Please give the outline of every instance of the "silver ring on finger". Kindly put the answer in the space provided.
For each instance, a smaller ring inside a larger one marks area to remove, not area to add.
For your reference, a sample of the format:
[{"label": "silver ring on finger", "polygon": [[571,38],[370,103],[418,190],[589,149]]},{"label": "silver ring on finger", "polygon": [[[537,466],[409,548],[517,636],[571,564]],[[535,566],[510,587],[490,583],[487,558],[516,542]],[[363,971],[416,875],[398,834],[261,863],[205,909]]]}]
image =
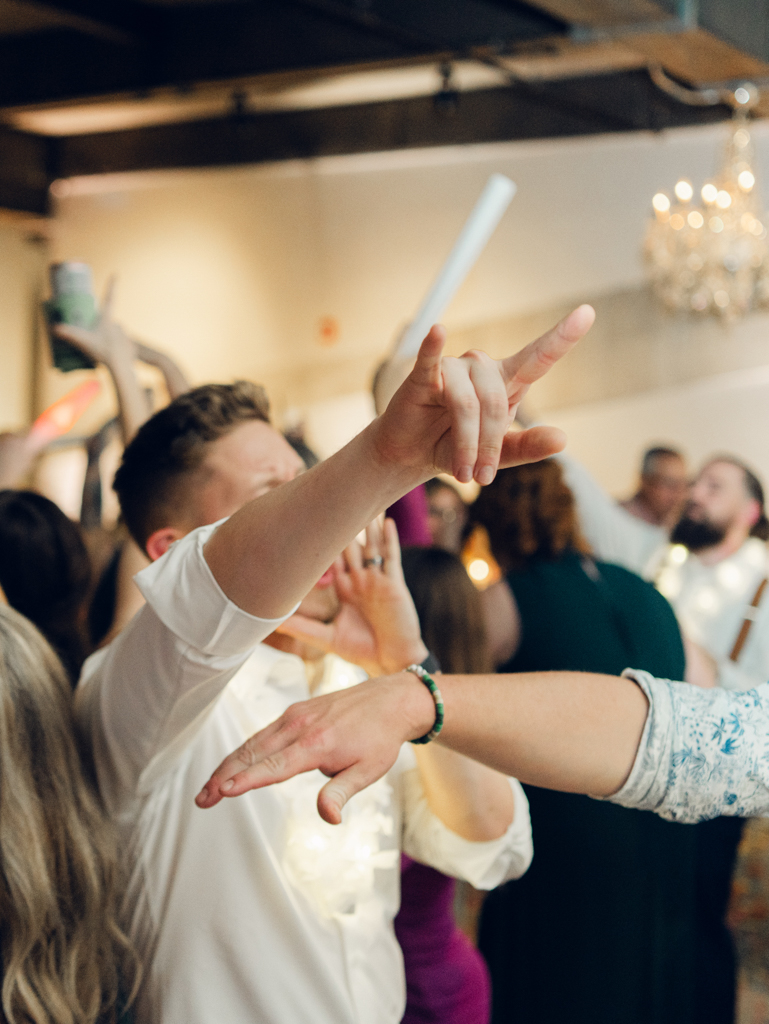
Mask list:
[{"label": "silver ring on finger", "polygon": [[384,562],[384,558],[380,555],[379,555],[363,559],[363,564],[364,568],[374,567],[379,568],[383,567]]}]

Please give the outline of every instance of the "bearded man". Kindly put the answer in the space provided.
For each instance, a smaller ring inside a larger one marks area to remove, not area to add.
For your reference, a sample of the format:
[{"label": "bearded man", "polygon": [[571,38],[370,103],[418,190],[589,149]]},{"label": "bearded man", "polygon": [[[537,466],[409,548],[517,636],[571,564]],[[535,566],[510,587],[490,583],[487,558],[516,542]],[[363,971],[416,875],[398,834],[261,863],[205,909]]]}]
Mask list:
[{"label": "bearded man", "polygon": [[769,680],[769,596],[764,594],[769,573],[769,558],[765,541],[769,535],[769,523],[765,514],[763,487],[755,474],[737,457],[720,454],[707,462],[691,487],[685,510],[669,537],[662,528],[645,523],[615,504],[581,465],[569,458],[561,457],[566,479],[577,501],[582,529],[597,557],[626,567],[653,581],[673,605],[684,637],[687,653],[687,681],[704,686],[719,686],[733,690],[748,690]]}]

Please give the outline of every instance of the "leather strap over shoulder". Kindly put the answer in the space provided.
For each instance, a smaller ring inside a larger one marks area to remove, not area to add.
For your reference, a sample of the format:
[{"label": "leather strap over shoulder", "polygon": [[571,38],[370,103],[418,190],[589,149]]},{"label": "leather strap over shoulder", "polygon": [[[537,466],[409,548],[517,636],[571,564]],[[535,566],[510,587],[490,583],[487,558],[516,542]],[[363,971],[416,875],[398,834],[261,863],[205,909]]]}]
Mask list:
[{"label": "leather strap over shoulder", "polygon": [[745,612],[744,620],[729,657],[732,662],[737,662],[744,647],[749,635],[754,622],[757,616],[757,611],[766,588],[769,584],[769,580],[765,577],[760,582],[752,600]]}]

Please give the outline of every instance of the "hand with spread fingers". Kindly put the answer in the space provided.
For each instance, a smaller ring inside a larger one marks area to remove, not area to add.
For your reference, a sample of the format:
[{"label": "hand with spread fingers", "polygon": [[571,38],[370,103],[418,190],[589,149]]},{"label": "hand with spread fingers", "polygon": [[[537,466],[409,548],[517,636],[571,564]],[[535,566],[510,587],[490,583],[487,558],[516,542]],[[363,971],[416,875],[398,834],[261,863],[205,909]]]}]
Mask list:
[{"label": "hand with spread fingers", "polygon": [[563,432],[545,426],[514,433],[508,433],[518,406],[530,387],[577,343],[593,324],[595,314],[591,307],[583,304],[557,325],[513,356],[498,361],[481,352],[471,351],[458,358],[441,356],[445,341],[445,329],[435,325],[422,344],[415,366],[378,421],[377,446],[382,459],[405,467],[419,465],[429,452],[431,470],[451,473],[462,483],[474,479],[483,486],[491,482],[499,466],[505,467],[536,461],[556,453],[564,446]]},{"label": "hand with spread fingers", "polygon": [[395,523],[388,519],[383,526],[376,520],[367,528],[365,549],[355,540],[335,563],[335,586],[341,609],[331,622],[323,622],[298,613],[286,620],[278,631],[360,666],[373,676],[395,672],[413,663],[422,663],[428,652],[421,639],[418,617],[402,573],[398,535]]}]

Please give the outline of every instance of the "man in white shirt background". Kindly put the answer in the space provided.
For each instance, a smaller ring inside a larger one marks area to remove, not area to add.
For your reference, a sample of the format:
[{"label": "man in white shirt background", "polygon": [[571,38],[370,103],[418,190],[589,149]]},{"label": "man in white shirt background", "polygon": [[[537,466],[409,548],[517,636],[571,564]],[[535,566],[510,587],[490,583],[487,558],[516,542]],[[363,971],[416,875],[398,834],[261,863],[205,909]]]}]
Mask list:
[{"label": "man in white shirt background", "polygon": [[[101,793],[123,833],[129,869],[128,921],[147,968],[138,1008],[138,1021],[193,1023],[197,1021],[397,1024],[404,1005],[402,967],[390,926],[398,904],[397,850],[401,847],[445,872],[463,875],[483,887],[525,870],[530,851],[525,801],[515,783],[487,771],[479,788],[477,766],[468,767],[468,781],[449,794],[434,776],[427,793],[407,756],[379,791],[365,797],[338,836],[317,831],[314,807],[321,777],[228,804],[212,816],[198,811],[192,800],[214,764],[243,739],[310,694],[299,662],[258,644],[275,628],[354,534],[397,497],[440,470],[453,470],[460,479],[490,480],[501,448],[505,461],[524,461],[550,454],[561,442],[551,431],[505,436],[509,415],[527,387],[587,329],[593,316],[583,309],[513,359],[498,364],[478,355],[442,361],[440,331],[431,332],[415,368],[385,414],[336,456],[290,483],[300,461],[259,413],[257,397],[251,414],[220,432],[214,426],[227,418],[233,391],[214,387],[182,397],[148,423],[128,449],[117,485],[127,523],[155,563],[136,579],[148,603],[115,642],[89,659],[76,697],[78,718],[92,744]],[[413,646],[400,652],[398,669],[424,652]],[[200,398],[206,413],[197,422],[191,406]],[[453,831],[446,827],[444,808],[454,806]],[[338,676],[327,684],[339,688],[356,680]],[[478,791],[491,795],[478,812]]]}]

